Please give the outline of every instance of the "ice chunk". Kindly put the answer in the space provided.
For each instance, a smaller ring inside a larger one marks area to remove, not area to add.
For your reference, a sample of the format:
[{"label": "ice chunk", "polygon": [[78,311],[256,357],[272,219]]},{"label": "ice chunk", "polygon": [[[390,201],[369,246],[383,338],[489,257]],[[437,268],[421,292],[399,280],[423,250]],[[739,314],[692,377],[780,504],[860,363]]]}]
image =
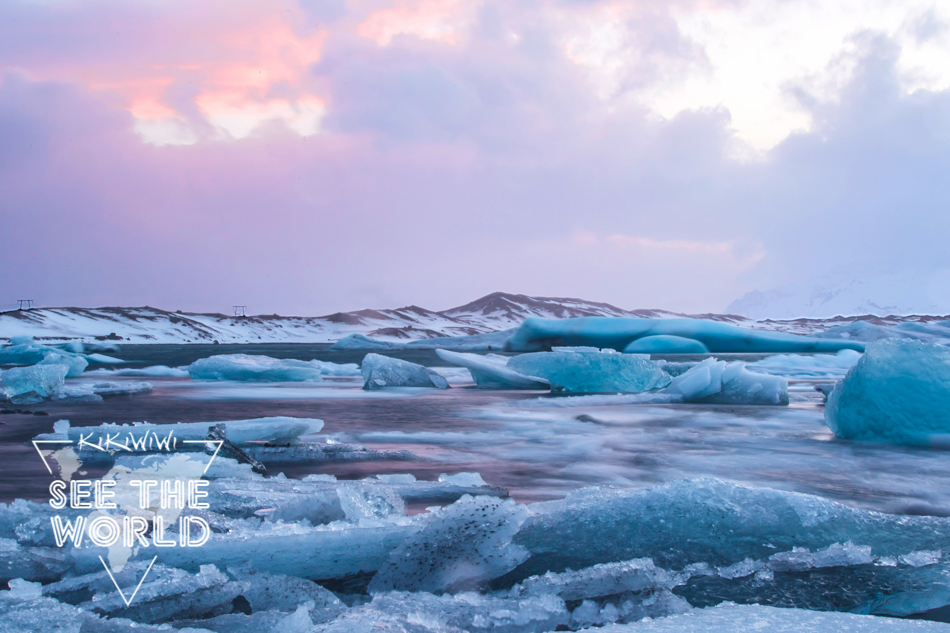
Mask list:
[{"label": "ice chunk", "polygon": [[51,397],[64,388],[65,383],[64,379],[69,371],[69,367],[62,364],[53,364],[49,365],[36,365],[28,367],[17,367],[0,373],[0,389],[3,395],[17,403],[34,403]]},{"label": "ice chunk", "polygon": [[60,364],[65,365],[69,368],[66,377],[75,377],[81,375],[89,363],[86,359],[78,355],[67,355],[55,353],[49,353],[37,365],[51,365]]},{"label": "ice chunk", "polygon": [[453,475],[441,474],[438,479],[439,482],[458,486],[464,486],[481,487],[489,485],[482,479],[479,473],[466,472],[462,472]]},{"label": "ice chunk", "polygon": [[747,370],[743,362],[727,363],[710,357],[674,379],[665,392],[682,397],[682,401],[718,404],[788,405],[788,384],[785,377],[754,373]]},{"label": "ice chunk", "polygon": [[296,611],[298,607],[308,601],[313,603],[313,607],[321,610],[332,609],[337,613],[345,610],[343,604],[329,591],[311,581],[281,574],[269,574],[247,567],[229,567],[228,571],[235,579],[247,582],[249,586],[242,594],[248,601],[253,612],[272,610],[287,612]]},{"label": "ice chunk", "polygon": [[421,365],[398,359],[388,357],[373,353],[365,355],[361,368],[364,383],[364,389],[369,390],[381,389],[389,387],[422,387],[444,389],[449,387],[447,380],[435,372]]},{"label": "ice chunk", "polygon": [[377,573],[370,584],[370,592],[397,590],[441,592],[454,592],[478,588],[492,579],[511,571],[528,556],[523,548],[511,545],[511,539],[527,516],[526,508],[509,500],[504,501],[491,497],[477,497],[465,496],[457,502],[436,512],[428,524],[393,551],[387,563]]},{"label": "ice chunk", "polygon": [[[295,443],[300,436],[317,433],[323,428],[324,422],[318,419],[278,416],[274,417],[222,422],[226,425],[228,439],[236,445],[242,446],[250,442],[269,442],[277,444]],[[83,437],[94,443],[101,437],[105,443],[106,434],[119,438],[114,440],[121,443],[130,437],[140,441],[150,435],[164,438],[170,434],[179,440],[204,440],[210,428],[218,422],[161,424],[140,423],[129,425],[105,424],[93,427],[65,427],[67,438],[77,442]],[[48,434],[41,434],[35,439],[59,439]]]},{"label": "ice chunk", "polygon": [[152,392],[153,385],[149,382],[135,381],[84,381],[82,382],[67,383],[59,392],[55,394],[54,399],[61,400],[101,400],[103,396],[132,395]]},{"label": "ice chunk", "polygon": [[627,353],[709,353],[709,349],[701,342],[695,339],[671,335],[653,335],[635,339],[622,350]]},{"label": "ice chunk", "polygon": [[397,349],[401,347],[399,344],[376,340],[362,334],[354,333],[343,338],[334,343],[329,349],[334,351],[341,350],[392,349]]},{"label": "ice chunk", "polygon": [[442,359],[448,362],[468,369],[479,388],[504,389],[550,389],[550,383],[545,379],[522,375],[507,366],[509,357],[491,354],[485,355],[455,352],[442,349],[436,349],[436,354]]},{"label": "ice chunk", "polygon": [[683,614],[620,625],[609,625],[597,630],[600,633],[731,633],[755,631],[767,631],[771,633],[826,633],[830,631],[846,631],[853,633],[944,633],[950,629],[946,624],[917,620],[902,620],[863,615],[782,608],[757,605],[742,605],[724,603],[718,606],[693,610]]},{"label": "ice chunk", "polygon": [[664,387],[670,383],[670,376],[662,370],[661,365],[641,355],[619,354],[615,352],[558,350],[558,351],[525,354],[513,357],[508,362],[508,368],[527,376],[537,376],[550,382],[552,391],[563,391],[579,393],[616,392],[638,393]]},{"label": "ice chunk", "polygon": [[911,444],[927,443],[932,435],[950,433],[950,349],[944,346],[907,340],[893,340],[869,344],[867,352],[836,386],[828,397],[825,409],[825,422],[838,438],[848,439],[888,441]]},{"label": "ice chunk", "polygon": [[110,376],[149,377],[173,377],[186,378],[190,376],[186,368],[175,368],[159,365],[140,368],[129,368],[113,370],[105,369],[99,369],[87,372],[87,375]]},{"label": "ice chunk", "polygon": [[790,334],[752,330],[709,320],[684,318],[647,319],[601,317],[588,317],[554,320],[531,317],[523,322],[506,343],[506,349],[513,351],[537,351],[559,346],[585,345],[622,351],[635,340],[650,336],[669,335],[700,341],[711,353],[770,353],[833,352],[843,349],[864,350],[864,344],[852,341],[813,338]]},{"label": "ice chunk", "polygon": [[443,349],[464,351],[469,350],[503,350],[507,340],[515,330],[513,329],[467,336],[451,337],[439,337],[408,342],[401,346],[406,349]]},{"label": "ice chunk", "polygon": [[826,354],[804,355],[781,355],[771,356],[762,360],[748,364],[749,368],[757,372],[796,378],[842,378],[848,370],[856,364],[862,355],[854,350],[842,350],[833,355]]},{"label": "ice chunk", "polygon": [[340,617],[315,628],[313,633],[347,633],[385,631],[412,633],[538,633],[557,630],[569,622],[569,613],[565,607],[564,601],[552,595],[534,596],[517,599],[474,593],[463,593],[437,596],[430,593],[386,592],[375,595],[371,603],[351,609]]},{"label": "ice chunk", "polygon": [[549,572],[542,576],[533,576],[511,590],[513,595],[539,595],[550,593],[557,595],[567,601],[615,595],[627,592],[655,591],[662,589],[670,589],[684,582],[686,576],[678,576],[656,567],[652,559],[644,558],[620,562],[599,564],[579,571],[569,571],[562,573]]},{"label": "ice chunk", "polygon": [[278,359],[259,355],[231,354],[229,355],[218,355],[196,361],[188,367],[188,372],[192,379],[265,382],[297,382],[321,380],[321,368],[317,361],[304,361],[292,359]]}]

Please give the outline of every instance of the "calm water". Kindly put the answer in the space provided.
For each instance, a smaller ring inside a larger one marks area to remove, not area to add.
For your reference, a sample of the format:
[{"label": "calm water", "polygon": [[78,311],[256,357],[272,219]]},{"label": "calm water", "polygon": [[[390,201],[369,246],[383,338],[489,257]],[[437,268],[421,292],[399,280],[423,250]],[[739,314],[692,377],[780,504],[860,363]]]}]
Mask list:
[{"label": "calm water", "polygon": [[[147,380],[155,386],[151,394],[108,398],[101,402],[59,402],[18,408],[48,412],[48,416],[16,414],[0,416],[0,452],[4,474],[0,482],[0,501],[20,497],[46,501],[49,476],[29,441],[37,433],[51,431],[54,420],[67,419],[75,426],[144,421],[155,423],[222,421],[281,415],[320,418],[326,422],[319,441],[353,442],[381,450],[410,450],[419,458],[413,461],[371,461],[335,463],[268,463],[269,472],[298,476],[310,473],[332,473],[341,478],[359,478],[379,473],[411,472],[421,479],[436,479],[440,473],[478,471],[488,483],[507,488],[518,501],[552,499],[589,484],[641,488],[685,477],[716,477],[753,485],[808,492],[861,507],[897,513],[950,515],[950,454],[943,450],[836,441],[823,423],[820,397],[812,388],[815,380],[796,380],[791,385],[792,406],[784,407],[604,404],[604,398],[590,401],[549,396],[541,392],[479,390],[464,380],[464,372],[454,372],[450,391],[406,390],[363,392],[360,379],[332,379],[321,383],[269,384],[198,382],[176,378],[81,378],[76,380]],[[180,366],[214,353],[262,353],[273,357],[359,362],[366,351],[330,352],[325,345],[185,346],[125,346],[116,356],[131,361],[128,366],[166,365]],[[428,349],[390,354],[434,367],[438,358]]]}]

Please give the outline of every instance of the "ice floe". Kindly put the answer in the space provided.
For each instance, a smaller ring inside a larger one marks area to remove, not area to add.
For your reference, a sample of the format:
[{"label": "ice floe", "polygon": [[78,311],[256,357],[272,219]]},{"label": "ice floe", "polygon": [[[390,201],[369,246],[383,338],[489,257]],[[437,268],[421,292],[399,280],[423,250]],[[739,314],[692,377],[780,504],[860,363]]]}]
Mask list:
[{"label": "ice floe", "polygon": [[62,364],[45,364],[25,367],[18,367],[0,372],[0,392],[15,404],[33,404],[49,398],[60,392],[65,386],[65,378],[69,371],[69,366]]},{"label": "ice floe", "polygon": [[651,361],[647,355],[621,354],[611,350],[604,351],[585,348],[563,348],[548,352],[529,353],[511,357],[507,367],[524,375],[540,377],[550,382],[552,391],[560,391],[577,393],[606,392],[638,393],[664,387],[670,384],[670,376],[662,370],[660,363]]},{"label": "ice floe", "polygon": [[492,354],[480,355],[482,354],[463,353],[441,349],[435,349],[436,354],[443,360],[461,367],[467,368],[478,387],[489,389],[550,389],[550,382],[542,378],[524,375],[508,367],[509,357]]},{"label": "ice floe", "polygon": [[416,387],[444,389],[449,388],[449,383],[445,378],[429,368],[410,362],[373,353],[364,356],[361,367],[365,390],[377,390],[392,387]]},{"label": "ice floe", "polygon": [[763,353],[836,352],[842,349],[864,350],[864,344],[848,340],[808,337],[790,334],[749,329],[708,320],[683,318],[651,319],[589,317],[555,320],[532,317],[525,320],[506,342],[506,350],[532,352],[560,346],[589,346],[623,351],[635,340],[651,336],[674,336],[699,342],[713,353]]},{"label": "ice floe", "polygon": [[860,353],[853,350],[841,350],[834,355],[826,354],[800,355],[777,355],[768,357],[762,360],[748,363],[748,368],[756,372],[783,376],[791,378],[841,378],[856,364],[861,357]]},{"label": "ice floe", "polygon": [[875,440],[914,444],[923,444],[950,433],[950,347],[908,340],[886,340],[870,344],[866,353],[829,394],[825,410],[825,421],[837,437],[846,439]]}]

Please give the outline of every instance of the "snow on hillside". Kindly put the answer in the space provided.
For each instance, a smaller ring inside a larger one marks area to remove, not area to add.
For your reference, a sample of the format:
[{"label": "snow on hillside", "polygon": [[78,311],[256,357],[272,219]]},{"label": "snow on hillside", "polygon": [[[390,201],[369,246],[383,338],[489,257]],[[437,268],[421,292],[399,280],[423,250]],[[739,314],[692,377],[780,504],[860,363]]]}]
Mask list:
[{"label": "snow on hillside", "polygon": [[568,298],[533,297],[503,293],[494,293],[467,304],[439,312],[415,306],[393,309],[341,312],[319,317],[300,317],[269,315],[238,317],[216,314],[172,312],[150,307],[133,308],[117,307],[95,308],[40,308],[0,313],[0,340],[24,335],[43,339],[119,340],[131,343],[267,343],[281,342],[318,343],[334,342],[350,334],[361,333],[383,341],[406,341],[448,336],[464,336],[503,330],[518,326],[526,317],[565,318],[592,316],[662,318],[687,316],[717,320],[753,328],[811,334],[859,320],[886,326],[908,321],[927,322],[948,317],[864,317],[754,321],[734,314],[710,314],[686,315],[660,310],[626,310],[607,304]]}]

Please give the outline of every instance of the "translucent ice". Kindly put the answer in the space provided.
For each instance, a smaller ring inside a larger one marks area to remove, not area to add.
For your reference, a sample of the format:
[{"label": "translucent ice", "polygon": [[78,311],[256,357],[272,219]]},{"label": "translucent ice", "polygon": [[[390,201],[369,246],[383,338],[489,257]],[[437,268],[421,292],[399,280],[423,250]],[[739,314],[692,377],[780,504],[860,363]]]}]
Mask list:
[{"label": "translucent ice", "polygon": [[508,367],[508,357],[492,354],[485,355],[468,353],[461,353],[437,348],[436,354],[445,361],[468,369],[479,388],[502,389],[550,389],[550,384],[547,380],[530,376],[526,376]]},{"label": "translucent ice", "polygon": [[600,317],[587,317],[557,320],[530,317],[523,322],[506,343],[506,349],[513,351],[537,351],[559,346],[585,345],[622,351],[634,341],[648,336],[669,335],[695,340],[703,344],[712,353],[766,352],[781,353],[816,352],[836,352],[841,349],[864,350],[863,344],[852,341],[813,338],[784,333],[757,331],[713,321],[687,318],[646,319]]},{"label": "translucent ice", "polygon": [[653,335],[635,339],[622,350],[626,353],[708,353],[709,349],[701,342],[694,339],[671,335]]},{"label": "translucent ice", "polygon": [[670,376],[662,370],[661,365],[642,355],[620,354],[612,351],[562,350],[548,352],[530,353],[512,357],[506,367],[526,376],[537,376],[550,382],[552,391],[562,391],[580,393],[617,392],[636,393],[664,387],[670,383]]},{"label": "translucent ice", "polygon": [[833,355],[826,354],[804,355],[776,355],[748,364],[749,368],[757,372],[797,378],[839,378],[844,376],[850,368],[854,366],[862,355],[854,350],[842,350]]},{"label": "translucent ice", "polygon": [[79,355],[66,355],[58,353],[49,353],[37,364],[42,365],[49,365],[62,364],[68,367],[67,377],[75,377],[81,375],[88,365],[88,361],[83,357]]},{"label": "translucent ice", "polygon": [[292,359],[278,359],[265,356],[242,354],[232,354],[228,355],[219,355],[201,359],[188,366],[188,372],[192,379],[268,382],[296,382],[321,380],[321,370],[318,361],[309,362]]},{"label": "translucent ice", "polygon": [[408,539],[393,551],[387,563],[377,573],[370,585],[370,592],[397,590],[440,592],[454,592],[479,588],[489,581],[512,570],[528,556],[523,548],[511,545],[511,539],[527,516],[527,509],[509,500],[504,501],[491,497],[474,497],[466,496],[454,504],[438,511],[422,530]]},{"label": "translucent ice", "polygon": [[720,404],[739,404],[788,405],[788,384],[785,377],[754,373],[747,370],[742,362],[728,363],[712,358],[708,358],[684,373],[675,377],[665,393],[681,396],[683,401]]},{"label": "translucent ice", "polygon": [[435,372],[421,365],[398,359],[388,357],[373,353],[365,355],[362,362],[361,369],[364,382],[364,389],[369,390],[383,389],[389,387],[422,387],[444,389],[449,387],[447,380]]},{"label": "translucent ice", "polygon": [[950,347],[907,340],[888,340],[869,344],[867,352],[836,386],[828,397],[825,412],[825,422],[840,439],[877,440],[913,444],[926,443],[933,435],[950,433]]},{"label": "translucent ice", "polygon": [[38,365],[26,367],[17,367],[0,373],[0,389],[4,396],[16,402],[30,403],[37,402],[51,397],[61,390],[65,384],[64,380],[69,370],[68,365],[58,364]]},{"label": "translucent ice", "polygon": [[354,333],[343,338],[334,343],[329,349],[332,350],[349,350],[353,349],[357,350],[376,349],[397,349],[401,347],[399,344],[376,340],[362,334]]}]

